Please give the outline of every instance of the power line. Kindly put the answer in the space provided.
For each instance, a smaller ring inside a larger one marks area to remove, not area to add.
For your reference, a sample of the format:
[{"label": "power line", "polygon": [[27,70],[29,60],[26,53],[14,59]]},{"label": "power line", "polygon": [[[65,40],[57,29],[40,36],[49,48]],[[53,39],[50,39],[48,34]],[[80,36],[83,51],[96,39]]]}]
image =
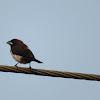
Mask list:
[{"label": "power line", "polygon": [[44,76],[59,77],[66,78],[81,79],[87,80],[100,81],[100,75],[91,74],[77,73],[69,72],[59,71],[51,70],[37,69],[33,69],[22,67],[8,66],[4,65],[0,65],[0,71],[7,72],[19,73],[30,74],[39,75]]}]

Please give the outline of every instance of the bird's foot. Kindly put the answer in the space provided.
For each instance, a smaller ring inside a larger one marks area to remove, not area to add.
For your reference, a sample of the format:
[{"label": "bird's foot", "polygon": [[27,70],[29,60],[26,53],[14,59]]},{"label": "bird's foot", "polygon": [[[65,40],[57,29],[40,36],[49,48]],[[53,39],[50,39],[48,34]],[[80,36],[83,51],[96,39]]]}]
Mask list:
[{"label": "bird's foot", "polygon": [[30,69],[32,69],[30,65],[29,68]]},{"label": "bird's foot", "polygon": [[19,67],[17,65],[18,63],[14,66],[17,68]]}]

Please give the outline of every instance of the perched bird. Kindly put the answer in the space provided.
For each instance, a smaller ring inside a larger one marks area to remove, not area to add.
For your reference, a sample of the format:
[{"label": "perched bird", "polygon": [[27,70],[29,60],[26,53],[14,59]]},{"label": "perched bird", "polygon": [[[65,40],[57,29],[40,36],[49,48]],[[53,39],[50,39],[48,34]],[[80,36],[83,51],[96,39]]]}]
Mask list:
[{"label": "perched bird", "polygon": [[35,57],[27,45],[25,44],[20,40],[16,39],[12,39],[12,40],[7,42],[7,45],[8,43],[11,47],[11,50],[10,51],[12,55],[13,58],[18,62],[15,66],[17,66],[18,63],[24,64],[30,63],[29,64],[29,68],[31,68],[30,62],[33,61],[37,62],[38,63],[44,63],[40,61],[35,58]]}]

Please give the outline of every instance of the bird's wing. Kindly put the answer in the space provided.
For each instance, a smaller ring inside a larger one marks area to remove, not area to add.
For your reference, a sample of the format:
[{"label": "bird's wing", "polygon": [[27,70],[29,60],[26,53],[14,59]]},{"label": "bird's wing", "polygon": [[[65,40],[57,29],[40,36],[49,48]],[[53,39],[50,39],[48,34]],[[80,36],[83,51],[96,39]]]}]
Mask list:
[{"label": "bird's wing", "polygon": [[30,57],[35,58],[33,54],[29,48],[27,47],[23,47],[25,48],[16,46],[11,49],[13,54],[14,54],[25,57]]}]

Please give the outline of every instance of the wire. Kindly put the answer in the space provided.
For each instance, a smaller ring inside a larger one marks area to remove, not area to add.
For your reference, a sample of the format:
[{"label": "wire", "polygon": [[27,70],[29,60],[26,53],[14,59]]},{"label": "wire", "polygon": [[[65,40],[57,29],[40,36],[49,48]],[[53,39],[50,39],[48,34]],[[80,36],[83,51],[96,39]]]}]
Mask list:
[{"label": "wire", "polygon": [[68,72],[58,71],[51,70],[37,69],[33,69],[21,67],[12,66],[0,65],[0,71],[7,72],[19,73],[30,74],[38,75],[45,76],[58,77],[67,78],[82,79],[87,80],[100,81],[100,75],[89,74],[79,73]]}]

